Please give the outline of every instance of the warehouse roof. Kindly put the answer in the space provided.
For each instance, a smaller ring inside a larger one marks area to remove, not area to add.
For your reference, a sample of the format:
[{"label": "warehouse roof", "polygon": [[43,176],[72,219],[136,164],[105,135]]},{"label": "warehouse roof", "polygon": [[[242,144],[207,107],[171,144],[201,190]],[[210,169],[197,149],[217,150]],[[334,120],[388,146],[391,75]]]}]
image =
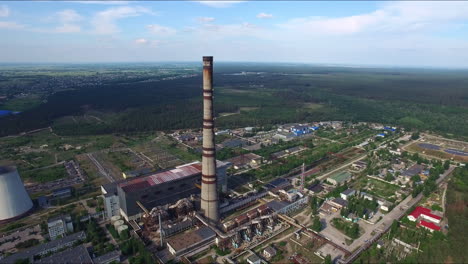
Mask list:
[{"label": "warehouse roof", "polygon": [[443,219],[439,216],[432,214],[430,209],[421,206],[417,206],[410,215],[414,217],[416,219],[421,215],[425,215],[432,218],[439,220]]},{"label": "warehouse roof", "polygon": [[344,171],[339,173],[338,173],[330,177],[330,179],[332,179],[339,183],[342,182],[346,181],[346,180],[352,176],[348,171]]},{"label": "warehouse roof", "polygon": [[421,220],[419,224],[420,225],[424,227],[429,228],[429,229],[438,231],[442,228],[441,227],[431,222],[426,222],[428,221]]},{"label": "warehouse roof", "polygon": [[93,262],[87,249],[84,245],[81,245],[76,247],[67,249],[61,252],[54,254],[51,256],[35,261],[35,263],[55,263],[72,264],[77,263],[86,264],[90,263],[92,264]]},{"label": "warehouse roof", "polygon": [[[201,174],[202,168],[201,162],[195,162],[179,166],[173,169],[144,176],[133,179],[118,184],[124,191],[129,192],[136,191],[156,185],[180,179],[198,174]],[[228,165],[228,163],[220,161],[216,162],[218,168]]]},{"label": "warehouse roof", "polygon": [[216,233],[208,227],[204,226],[196,230],[187,232],[171,237],[167,239],[167,243],[176,251],[180,251],[190,247],[204,241],[215,237]]}]

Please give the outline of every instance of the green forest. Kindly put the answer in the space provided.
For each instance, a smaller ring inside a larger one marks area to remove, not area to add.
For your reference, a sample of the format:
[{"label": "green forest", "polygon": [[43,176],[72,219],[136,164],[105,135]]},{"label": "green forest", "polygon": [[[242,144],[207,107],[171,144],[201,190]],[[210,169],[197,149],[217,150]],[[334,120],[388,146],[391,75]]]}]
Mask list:
[{"label": "green forest", "polygon": [[[432,130],[449,137],[468,138],[468,75],[465,71],[396,69],[336,68],[305,65],[286,66],[278,64],[220,64],[215,67],[215,110],[218,115],[217,127],[234,127],[268,125],[281,123],[335,120],[378,122],[391,125],[396,125],[415,130]],[[201,121],[201,75],[194,77],[160,81],[141,81],[115,80],[108,84],[73,88],[53,93],[43,103],[17,115],[0,118],[0,136],[10,135],[45,127],[52,126],[57,133],[65,135],[81,135],[115,133],[129,133],[153,130],[165,130],[200,127]],[[85,116],[91,113],[98,118],[63,119],[67,116]],[[240,71],[253,74],[238,74]]]}]

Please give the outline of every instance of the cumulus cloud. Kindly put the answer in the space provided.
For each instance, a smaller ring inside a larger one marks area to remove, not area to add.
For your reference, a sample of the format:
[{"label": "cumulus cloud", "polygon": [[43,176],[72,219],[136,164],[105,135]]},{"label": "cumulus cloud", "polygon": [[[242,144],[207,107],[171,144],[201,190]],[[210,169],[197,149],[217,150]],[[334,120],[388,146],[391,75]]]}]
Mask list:
[{"label": "cumulus cloud", "polygon": [[233,1],[215,0],[209,0],[211,1],[205,0],[207,1],[196,1],[204,5],[216,8],[224,8],[232,6],[232,5],[240,3],[245,1]]},{"label": "cumulus cloud", "polygon": [[156,24],[152,24],[146,26],[148,30],[152,33],[160,35],[171,35],[176,33],[176,30],[170,27],[168,27]]},{"label": "cumulus cloud", "polygon": [[75,10],[69,9],[65,9],[67,10],[63,10],[56,13],[56,17],[60,24],[60,26],[55,27],[55,32],[58,33],[70,33],[79,32],[81,31],[81,27],[76,23],[84,19],[81,15],[79,15]]},{"label": "cumulus cloud", "polygon": [[79,32],[81,31],[81,27],[77,25],[69,24],[64,24],[64,25],[56,27],[55,30],[56,33],[72,33]]},{"label": "cumulus cloud", "polygon": [[136,6],[124,6],[120,7],[113,7],[97,13],[90,22],[94,27],[94,33],[99,34],[112,34],[117,33],[120,31],[115,22],[120,19],[139,16],[143,14],[155,14],[149,9],[144,7]]},{"label": "cumulus cloud", "polygon": [[138,38],[140,39],[136,39],[134,42],[137,44],[141,45],[145,45],[149,43],[149,41],[147,39],[143,38]]},{"label": "cumulus cloud", "polygon": [[198,17],[197,20],[198,22],[203,23],[209,23],[214,21],[216,19],[212,17]]},{"label": "cumulus cloud", "polygon": [[373,12],[350,16],[334,18],[324,17],[309,17],[292,19],[286,23],[280,25],[280,27],[290,29],[295,29],[300,32],[306,33],[317,34],[346,35],[361,33],[393,33],[412,32],[426,30],[433,30],[445,26],[449,23],[468,18],[468,3],[464,2],[448,2],[444,1],[438,2],[424,2],[420,1],[412,2],[399,2],[385,3],[381,7]]},{"label": "cumulus cloud", "polygon": [[263,13],[259,13],[257,16],[257,18],[264,19],[271,18],[274,16],[271,14],[265,13],[261,12]]},{"label": "cumulus cloud", "polygon": [[5,29],[20,29],[26,27],[23,25],[19,24],[15,22],[4,21],[0,21],[0,28]]},{"label": "cumulus cloud", "polygon": [[67,23],[79,21],[83,19],[84,18],[80,15],[74,10],[70,9],[65,9],[67,10],[64,10],[57,12],[57,15],[60,21],[64,23]]},{"label": "cumulus cloud", "polygon": [[8,17],[10,14],[10,8],[9,10],[8,6],[5,5],[1,5],[0,8],[0,17]]}]

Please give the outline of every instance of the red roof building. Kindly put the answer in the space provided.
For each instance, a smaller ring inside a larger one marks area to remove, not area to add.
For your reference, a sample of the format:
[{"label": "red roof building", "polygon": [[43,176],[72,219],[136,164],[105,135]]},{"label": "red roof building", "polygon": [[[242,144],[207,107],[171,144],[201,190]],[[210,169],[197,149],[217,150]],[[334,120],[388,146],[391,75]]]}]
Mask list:
[{"label": "red roof building", "polygon": [[440,231],[441,227],[431,222],[426,222],[428,221],[421,220],[419,224],[417,225],[420,226],[421,226],[432,232],[435,230],[436,231]]},{"label": "red roof building", "polygon": [[408,218],[409,220],[414,222],[415,221],[420,217],[421,217],[427,220],[431,221],[435,223],[440,223],[440,222],[442,218],[439,216],[432,214],[430,209],[419,206],[415,208],[415,209],[412,213],[408,215]]}]

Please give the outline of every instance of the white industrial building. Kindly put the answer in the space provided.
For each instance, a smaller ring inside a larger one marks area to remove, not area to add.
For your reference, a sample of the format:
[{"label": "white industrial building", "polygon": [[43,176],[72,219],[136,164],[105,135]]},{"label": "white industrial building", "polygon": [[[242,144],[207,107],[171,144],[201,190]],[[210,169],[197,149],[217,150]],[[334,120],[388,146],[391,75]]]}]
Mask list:
[{"label": "white industrial building", "polygon": [[59,215],[61,216],[54,217],[49,219],[47,225],[48,223],[48,230],[51,241],[52,240],[63,237],[68,233],[72,233],[73,231],[73,224],[70,215]]}]

